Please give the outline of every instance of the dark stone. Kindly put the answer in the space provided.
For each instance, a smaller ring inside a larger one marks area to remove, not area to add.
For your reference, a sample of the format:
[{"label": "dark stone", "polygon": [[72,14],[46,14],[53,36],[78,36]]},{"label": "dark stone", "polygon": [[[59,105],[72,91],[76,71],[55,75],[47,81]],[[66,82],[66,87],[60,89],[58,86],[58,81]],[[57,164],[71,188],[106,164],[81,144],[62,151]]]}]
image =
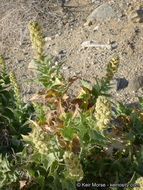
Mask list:
[{"label": "dark stone", "polygon": [[114,85],[113,83],[113,88],[116,88],[114,89],[118,91],[125,88],[128,86],[128,81],[124,78],[115,78],[113,79]]}]

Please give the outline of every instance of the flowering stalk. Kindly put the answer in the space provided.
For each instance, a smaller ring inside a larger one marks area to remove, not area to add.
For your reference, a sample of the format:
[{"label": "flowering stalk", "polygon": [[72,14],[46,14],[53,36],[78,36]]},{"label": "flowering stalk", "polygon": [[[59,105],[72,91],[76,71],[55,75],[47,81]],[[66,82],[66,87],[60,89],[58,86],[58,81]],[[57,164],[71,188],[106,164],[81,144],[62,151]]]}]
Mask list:
[{"label": "flowering stalk", "polygon": [[116,56],[112,58],[110,62],[109,62],[107,66],[107,71],[106,69],[107,72],[105,77],[106,81],[106,83],[108,83],[112,80],[115,73],[116,73],[119,66],[119,58],[120,57]]},{"label": "flowering stalk", "polygon": [[110,101],[108,101],[106,97],[102,96],[99,96],[96,103],[96,113],[97,125],[101,130],[105,128],[108,123],[110,122],[111,116],[111,105]]},{"label": "flowering stalk", "polygon": [[50,138],[49,134],[46,133],[40,129],[36,127],[33,129],[33,132],[31,136],[32,142],[33,142],[35,147],[39,152],[41,154],[48,154],[48,153],[50,146]]},{"label": "flowering stalk", "polygon": [[0,55],[0,64],[2,68],[3,71],[6,71],[5,63],[4,59],[2,55]]},{"label": "flowering stalk", "polygon": [[22,100],[21,96],[20,87],[16,80],[15,74],[12,72],[10,72],[9,76],[11,85],[12,85],[14,89],[15,99],[16,99],[18,108],[21,109],[22,107]]},{"label": "flowering stalk", "polygon": [[29,26],[30,36],[31,40],[33,44],[33,48],[35,49],[35,53],[37,58],[42,61],[44,60],[43,45],[44,47],[45,43],[43,40],[43,35],[40,31],[40,27],[39,27],[37,22],[36,21],[32,21],[30,22],[28,28]]},{"label": "flowering stalk", "polygon": [[64,154],[63,159],[64,157],[65,165],[66,165],[69,176],[71,179],[76,179],[74,180],[78,181],[82,180],[83,176],[82,164],[81,166],[80,162],[76,156],[73,152],[66,151]]}]

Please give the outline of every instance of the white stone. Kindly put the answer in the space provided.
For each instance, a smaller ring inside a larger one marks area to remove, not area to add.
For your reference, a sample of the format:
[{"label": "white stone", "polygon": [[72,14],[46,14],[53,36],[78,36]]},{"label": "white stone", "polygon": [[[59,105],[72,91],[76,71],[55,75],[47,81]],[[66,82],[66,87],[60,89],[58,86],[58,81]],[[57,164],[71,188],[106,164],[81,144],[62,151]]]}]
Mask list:
[{"label": "white stone", "polygon": [[67,70],[68,68],[68,66],[63,66],[63,70]]},{"label": "white stone", "polygon": [[81,44],[83,48],[88,47],[102,48],[108,49],[112,49],[112,46],[109,44],[110,45],[106,44],[98,44],[94,41],[86,41]]},{"label": "white stone", "polygon": [[46,42],[49,41],[53,40],[55,38],[53,37],[45,37],[44,39]]},{"label": "white stone", "polygon": [[95,28],[93,30],[94,32],[98,30],[99,29],[99,25],[95,26]]},{"label": "white stone", "polygon": [[102,0],[93,0],[90,2],[95,3],[97,3],[101,1]]},{"label": "white stone", "polygon": [[59,63],[57,60],[55,63],[56,67]]}]

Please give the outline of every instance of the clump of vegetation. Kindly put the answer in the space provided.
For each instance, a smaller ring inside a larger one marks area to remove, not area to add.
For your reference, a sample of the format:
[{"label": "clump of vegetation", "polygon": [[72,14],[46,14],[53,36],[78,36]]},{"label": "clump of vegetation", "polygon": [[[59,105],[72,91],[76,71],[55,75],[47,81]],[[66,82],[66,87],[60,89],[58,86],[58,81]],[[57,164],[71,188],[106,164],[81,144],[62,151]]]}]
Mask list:
[{"label": "clump of vegetation", "polygon": [[11,71],[9,75],[6,68],[4,59],[2,55],[0,57],[0,65],[2,69],[1,71],[0,80],[0,140],[0,149],[2,154],[11,153],[12,149],[16,152],[24,150],[23,149],[23,144],[21,140],[22,138],[21,134],[28,134],[31,130],[29,127],[29,122],[28,120],[31,114],[34,113],[34,109],[32,104],[25,104],[22,100],[20,90],[20,88],[16,80],[14,73],[12,72]]},{"label": "clump of vegetation", "polygon": [[117,113],[113,112],[111,108],[112,106],[111,95],[107,92],[111,87],[111,81],[119,65],[119,57],[116,56],[108,63],[106,76],[100,80],[95,80],[95,84],[92,88],[86,81],[82,81],[81,90],[74,98],[68,94],[68,90],[78,77],[71,77],[66,81],[60,70],[61,66],[51,66],[51,59],[46,57],[42,49],[44,44],[38,23],[32,21],[29,25],[31,40],[35,49],[36,55],[35,63],[37,64],[37,81],[43,85],[43,89],[31,98],[31,105],[24,104],[21,97],[20,88],[13,73],[8,74],[5,66],[3,57],[1,55],[0,60],[2,71],[0,77],[0,126],[1,134],[7,143],[1,143],[0,170],[0,189],[18,190],[20,189],[27,190],[33,189],[40,190],[44,189],[53,190],[59,190],[78,189],[77,182],[81,184],[91,184],[89,189],[97,189],[92,183],[97,184],[101,184],[108,189],[124,189],[124,186],[120,187],[114,187],[109,184],[127,184],[129,189],[135,182],[137,187],[142,189],[143,164],[143,98],[139,96],[139,109],[126,107],[120,101],[116,107]]}]

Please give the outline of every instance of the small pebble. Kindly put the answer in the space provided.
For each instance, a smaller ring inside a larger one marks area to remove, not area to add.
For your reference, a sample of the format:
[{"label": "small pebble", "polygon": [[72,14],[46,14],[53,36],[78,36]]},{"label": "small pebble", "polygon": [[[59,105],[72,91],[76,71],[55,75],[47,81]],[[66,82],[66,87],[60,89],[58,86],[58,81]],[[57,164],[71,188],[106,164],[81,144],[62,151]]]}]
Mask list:
[{"label": "small pebble", "polygon": [[69,68],[68,66],[63,66],[63,68],[61,69],[65,70]]},{"label": "small pebble", "polygon": [[50,37],[45,37],[45,41],[48,42],[46,41],[50,41],[54,38]]}]

